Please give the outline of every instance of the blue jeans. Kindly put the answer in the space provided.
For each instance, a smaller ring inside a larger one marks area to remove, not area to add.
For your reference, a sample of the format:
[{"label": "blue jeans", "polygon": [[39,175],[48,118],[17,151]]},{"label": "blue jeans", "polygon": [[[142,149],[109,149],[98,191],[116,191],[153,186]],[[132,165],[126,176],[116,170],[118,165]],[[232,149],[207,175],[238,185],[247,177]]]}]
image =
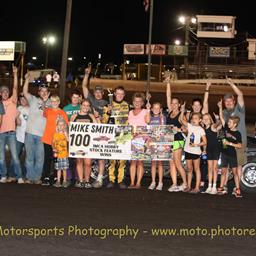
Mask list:
[{"label": "blue jeans", "polygon": [[25,141],[26,158],[25,163],[26,170],[27,172],[26,177],[28,180],[35,181],[41,179],[42,172],[44,161],[44,145],[41,141],[41,137],[27,133],[26,132]]},{"label": "blue jeans", "polygon": [[21,178],[21,169],[19,157],[17,153],[17,146],[16,133],[13,131],[10,132],[0,133],[0,171],[1,177],[5,177],[7,176],[7,172],[5,154],[5,148],[7,144],[8,146],[10,151],[14,169],[14,172],[17,179]]},{"label": "blue jeans", "polygon": [[[24,147],[24,143],[20,142],[21,141],[16,141],[16,147],[18,156],[20,160],[21,167],[22,177],[26,177],[26,171],[23,161],[22,162],[21,158],[23,151]],[[8,175],[9,177],[13,177],[15,176],[14,173],[14,164],[12,159],[10,166],[10,171]]]}]

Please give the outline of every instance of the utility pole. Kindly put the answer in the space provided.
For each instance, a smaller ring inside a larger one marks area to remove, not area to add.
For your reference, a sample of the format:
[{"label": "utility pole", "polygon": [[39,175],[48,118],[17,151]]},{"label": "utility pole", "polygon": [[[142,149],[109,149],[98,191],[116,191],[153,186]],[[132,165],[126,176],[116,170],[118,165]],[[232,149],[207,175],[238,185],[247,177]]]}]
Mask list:
[{"label": "utility pole", "polygon": [[149,29],[148,46],[148,62],[147,79],[146,90],[146,94],[148,94],[150,90],[151,71],[151,51],[152,35],[153,16],[153,8],[154,0],[150,0],[150,10],[149,25]]},{"label": "utility pole", "polygon": [[70,28],[71,20],[72,2],[72,0],[67,0],[66,13],[65,25],[64,32],[63,48],[62,57],[61,69],[60,84],[60,97],[62,102],[63,102],[65,98],[66,80],[67,62],[68,55],[69,41]]},{"label": "utility pole", "polygon": [[[185,23],[185,45],[188,49],[189,47],[189,22],[190,22],[188,18],[186,18]],[[186,78],[188,78],[188,56],[185,56],[184,59],[185,75]]]}]

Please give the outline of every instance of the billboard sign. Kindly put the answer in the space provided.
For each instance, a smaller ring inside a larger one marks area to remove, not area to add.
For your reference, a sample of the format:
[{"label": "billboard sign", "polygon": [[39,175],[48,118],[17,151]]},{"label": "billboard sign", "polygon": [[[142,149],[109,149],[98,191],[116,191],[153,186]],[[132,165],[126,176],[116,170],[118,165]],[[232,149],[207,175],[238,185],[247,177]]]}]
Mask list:
[{"label": "billboard sign", "polygon": [[15,42],[13,41],[1,41],[0,44],[0,61],[12,61],[14,60],[15,46]]},{"label": "billboard sign", "polygon": [[229,58],[230,56],[230,47],[210,47],[209,50],[209,57],[214,57]]},{"label": "billboard sign", "polygon": [[144,53],[144,44],[124,44],[123,54],[126,55],[143,55]]}]

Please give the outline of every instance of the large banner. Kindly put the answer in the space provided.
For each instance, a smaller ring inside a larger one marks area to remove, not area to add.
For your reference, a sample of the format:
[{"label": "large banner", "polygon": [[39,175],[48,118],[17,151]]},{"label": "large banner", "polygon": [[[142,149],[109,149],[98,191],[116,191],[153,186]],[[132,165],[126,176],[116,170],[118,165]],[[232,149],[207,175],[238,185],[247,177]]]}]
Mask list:
[{"label": "large banner", "polygon": [[70,157],[79,158],[105,159],[128,160],[168,160],[172,158],[172,144],[174,137],[174,132],[171,126],[127,126],[104,124],[91,124],[71,122],[69,128],[69,153]]},{"label": "large banner", "polygon": [[133,128],[133,135],[131,143],[132,147],[131,152],[132,150],[131,159],[142,160],[170,160],[172,157],[172,143],[174,140],[174,132],[172,126],[162,125],[160,126],[156,125],[148,126],[138,126]]}]

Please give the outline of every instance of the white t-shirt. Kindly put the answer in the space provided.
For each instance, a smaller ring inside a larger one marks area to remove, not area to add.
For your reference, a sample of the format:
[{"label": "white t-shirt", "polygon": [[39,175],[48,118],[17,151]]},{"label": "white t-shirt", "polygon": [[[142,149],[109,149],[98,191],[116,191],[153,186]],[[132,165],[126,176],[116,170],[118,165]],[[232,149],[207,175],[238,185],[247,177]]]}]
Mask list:
[{"label": "white t-shirt", "polygon": [[190,139],[192,132],[194,135],[194,143],[197,144],[201,143],[202,140],[201,139],[205,134],[205,130],[200,126],[195,126],[189,123],[188,124],[188,133],[185,144],[184,151],[191,154],[201,155],[201,148],[200,146],[196,147],[191,147],[190,144]]},{"label": "white t-shirt", "polygon": [[20,106],[16,109],[20,112],[19,118],[21,121],[21,125],[17,125],[16,130],[16,137],[18,142],[24,143],[25,139],[25,135],[27,123],[29,112],[29,107]]}]

